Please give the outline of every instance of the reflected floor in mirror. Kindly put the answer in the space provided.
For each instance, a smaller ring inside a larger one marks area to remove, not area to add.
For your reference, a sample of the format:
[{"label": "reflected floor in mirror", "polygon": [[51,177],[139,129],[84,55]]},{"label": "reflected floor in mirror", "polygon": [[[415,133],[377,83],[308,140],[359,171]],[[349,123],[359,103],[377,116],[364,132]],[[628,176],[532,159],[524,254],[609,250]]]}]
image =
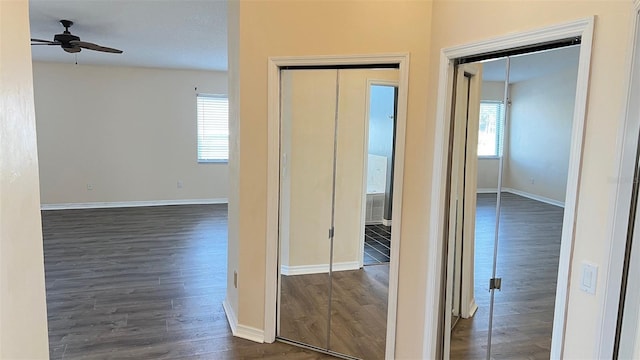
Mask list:
[{"label": "reflected floor in mirror", "polygon": [[[502,277],[502,290],[496,292],[495,299],[491,357],[495,359],[549,359],[563,216],[563,208],[508,193],[502,193],[497,277]],[[475,297],[478,309],[473,318],[460,320],[452,332],[451,349],[451,359],[480,359],[486,357],[486,349],[490,292],[488,286],[492,265],[495,217],[496,194],[478,194],[476,221],[475,286]]]},{"label": "reflected floor in mirror", "polygon": [[372,265],[390,262],[391,232],[391,226],[386,226],[381,224],[365,225],[364,265]]},{"label": "reflected floor in mirror", "polygon": [[[331,334],[330,347],[333,351],[366,359],[384,359],[385,351],[389,264],[367,266],[358,270],[341,271],[333,273]],[[280,337],[316,345],[326,343],[327,331],[327,310],[326,302],[314,303],[313,297],[303,294],[325,294],[327,290],[326,285],[328,273],[287,276],[281,276],[281,290]]]},{"label": "reflected floor in mirror", "polygon": [[232,336],[222,305],[226,293],[227,205],[181,205],[171,206],[105,209],[42,211],[50,351],[50,359],[322,359],[335,358],[282,343],[260,344]]}]

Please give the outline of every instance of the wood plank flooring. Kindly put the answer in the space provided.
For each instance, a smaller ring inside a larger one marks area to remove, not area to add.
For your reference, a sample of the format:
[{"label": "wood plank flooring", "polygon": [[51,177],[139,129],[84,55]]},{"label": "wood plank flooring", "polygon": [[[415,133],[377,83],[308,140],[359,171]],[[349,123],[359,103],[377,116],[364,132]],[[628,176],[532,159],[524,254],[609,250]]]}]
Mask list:
[{"label": "wood plank flooring", "polygon": [[[329,274],[317,274],[286,276],[281,276],[280,337],[324,348],[329,344],[329,349],[335,352],[369,360],[384,359],[385,351],[389,268],[388,264],[370,265],[358,270],[333,272],[332,279],[331,321],[329,326],[327,317],[329,302]],[[331,327],[329,343],[327,339],[327,326]]]},{"label": "wood plank flooring", "polygon": [[334,358],[282,343],[258,344],[232,336],[221,305],[226,291],[227,220],[225,205],[187,205],[155,207],[83,210],[46,211],[42,212],[50,347],[50,359],[327,359]]},{"label": "wood plank flooring", "polygon": [[[496,292],[495,299],[492,348],[491,357],[495,359],[549,359],[563,215],[563,208],[528,199],[508,193],[503,192],[497,276],[502,278],[502,290]],[[473,319],[460,319],[452,334],[451,359],[483,359],[486,355],[489,301],[488,283],[491,276],[493,249],[493,230],[495,218],[495,194],[479,194],[476,221],[475,298],[479,308]]]},{"label": "wood plank flooring", "polygon": [[[259,344],[232,337],[221,304],[225,296],[226,278],[226,207],[221,205],[196,205],[138,208],[50,211],[43,212],[43,224],[50,349],[51,359],[329,359],[333,358],[281,343]],[[505,193],[501,235],[499,276],[503,277],[503,290],[497,294],[493,357],[497,359],[548,358],[553,310],[562,216],[562,209]],[[455,328],[452,349],[452,359],[476,359],[485,357],[486,326],[488,306],[487,280],[489,276],[491,247],[481,233],[493,225],[492,198],[481,194],[478,200],[478,250],[476,254],[476,299],[480,308],[473,319],[461,321]],[[368,316],[386,320],[386,308],[363,306],[360,310],[363,323]],[[382,290],[388,284],[388,272],[372,275]],[[369,299],[361,292],[356,302]],[[357,346],[369,345],[369,341],[362,339]],[[364,269],[380,268],[386,265],[373,265]],[[349,306],[344,311],[353,312],[355,308]]]}]

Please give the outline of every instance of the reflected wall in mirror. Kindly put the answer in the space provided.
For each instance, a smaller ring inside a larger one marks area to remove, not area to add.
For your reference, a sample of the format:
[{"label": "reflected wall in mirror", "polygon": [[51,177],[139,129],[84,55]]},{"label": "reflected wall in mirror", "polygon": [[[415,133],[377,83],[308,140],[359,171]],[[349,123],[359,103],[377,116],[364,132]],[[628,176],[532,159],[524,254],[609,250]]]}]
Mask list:
[{"label": "reflected wall in mirror", "polygon": [[[389,133],[385,134],[392,144],[373,144],[375,148],[392,148],[398,69],[351,69],[281,69],[281,164],[280,197],[280,274],[278,310],[278,338],[331,353],[366,359],[384,359],[385,353],[389,268],[390,226],[382,225],[383,215],[374,221],[367,207],[374,195],[382,195],[382,215],[392,176],[387,176],[388,164],[393,164],[392,150],[383,155],[379,153],[372,154],[369,133],[380,133],[381,121]],[[390,86],[392,96],[386,98],[387,104],[372,103],[371,84]],[[368,179],[378,180],[377,192],[370,192]],[[381,106],[386,109],[383,116],[374,110]],[[384,171],[383,175],[370,172]]]}]

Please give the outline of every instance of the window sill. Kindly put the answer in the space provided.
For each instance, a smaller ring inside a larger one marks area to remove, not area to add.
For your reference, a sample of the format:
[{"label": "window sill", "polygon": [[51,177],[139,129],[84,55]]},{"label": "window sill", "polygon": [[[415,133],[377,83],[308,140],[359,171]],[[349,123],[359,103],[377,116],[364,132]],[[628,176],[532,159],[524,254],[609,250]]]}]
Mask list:
[{"label": "window sill", "polygon": [[484,159],[491,160],[498,160],[502,157],[498,156],[478,156],[479,161],[480,160]]},{"label": "window sill", "polygon": [[200,158],[197,162],[199,163],[197,164],[228,164],[228,160],[202,160]]}]

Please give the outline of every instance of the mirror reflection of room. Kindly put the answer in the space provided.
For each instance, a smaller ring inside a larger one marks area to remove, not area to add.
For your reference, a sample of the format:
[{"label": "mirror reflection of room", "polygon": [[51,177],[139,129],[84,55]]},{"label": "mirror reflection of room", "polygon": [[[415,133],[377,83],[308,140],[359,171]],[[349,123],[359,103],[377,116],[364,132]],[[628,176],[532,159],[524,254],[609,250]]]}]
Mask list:
[{"label": "mirror reflection of room", "polygon": [[391,206],[392,200],[394,128],[398,75],[398,69],[325,69],[294,68],[281,70],[281,150],[279,258],[280,265],[277,338],[282,341],[328,353],[366,359],[381,359],[385,357],[389,271],[391,240]]},{"label": "mirror reflection of room", "polygon": [[[454,247],[456,252],[473,251],[472,262],[457,264],[454,268],[473,272],[472,284],[461,284],[460,292],[470,294],[475,312],[462,315],[458,323],[452,322],[450,353],[452,359],[503,358],[522,357],[549,358],[563,221],[577,77],[579,46],[570,46],[504,58],[482,61],[482,84],[479,96],[477,147],[477,202],[474,213],[464,213],[475,218],[475,229],[468,229],[464,248]],[[492,304],[489,280],[493,278],[501,281]],[[463,261],[464,256],[456,253],[455,261]]]},{"label": "mirror reflection of room", "polygon": [[366,199],[364,258],[364,265],[384,264],[390,262],[391,220],[393,181],[393,160],[397,90],[397,86],[387,83],[378,82],[369,84],[369,113]]}]

